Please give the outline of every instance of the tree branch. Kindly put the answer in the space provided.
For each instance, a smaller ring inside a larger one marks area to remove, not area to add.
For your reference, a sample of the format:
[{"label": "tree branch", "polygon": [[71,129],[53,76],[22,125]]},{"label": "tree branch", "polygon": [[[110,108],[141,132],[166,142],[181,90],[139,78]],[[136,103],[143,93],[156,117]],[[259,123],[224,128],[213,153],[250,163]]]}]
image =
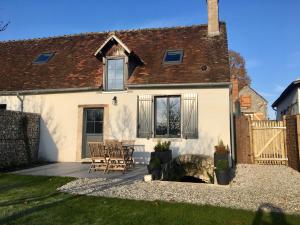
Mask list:
[{"label": "tree branch", "polygon": [[11,23],[9,22],[5,23],[2,21],[0,21],[0,32],[1,32],[7,29],[8,25]]}]

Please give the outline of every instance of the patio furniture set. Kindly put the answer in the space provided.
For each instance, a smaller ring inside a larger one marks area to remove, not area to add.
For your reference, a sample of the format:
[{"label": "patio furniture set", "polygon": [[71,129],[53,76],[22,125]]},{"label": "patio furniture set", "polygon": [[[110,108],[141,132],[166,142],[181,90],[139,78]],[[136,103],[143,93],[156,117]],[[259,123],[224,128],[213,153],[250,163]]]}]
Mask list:
[{"label": "patio furniture set", "polygon": [[91,158],[92,162],[90,167],[89,172],[98,170],[106,172],[111,171],[120,171],[124,172],[131,167],[134,167],[133,153],[134,151],[134,140],[124,140],[120,142],[116,140],[106,140],[103,142],[89,142],[88,144]]}]

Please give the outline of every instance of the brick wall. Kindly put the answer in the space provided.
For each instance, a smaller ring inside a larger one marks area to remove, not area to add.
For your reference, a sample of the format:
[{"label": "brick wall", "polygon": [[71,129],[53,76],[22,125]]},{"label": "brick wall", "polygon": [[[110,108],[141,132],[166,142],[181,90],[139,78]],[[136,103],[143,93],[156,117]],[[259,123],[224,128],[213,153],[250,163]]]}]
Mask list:
[{"label": "brick wall", "polygon": [[286,125],[286,141],[287,151],[288,163],[290,167],[296,170],[300,171],[300,165],[299,158],[300,150],[299,152],[300,130],[300,115],[295,115],[291,116],[287,116],[285,117]]},{"label": "brick wall", "polygon": [[39,140],[40,124],[40,116],[37,114],[31,114],[4,110],[0,110],[0,169],[15,166],[22,165],[37,161],[38,157]]}]

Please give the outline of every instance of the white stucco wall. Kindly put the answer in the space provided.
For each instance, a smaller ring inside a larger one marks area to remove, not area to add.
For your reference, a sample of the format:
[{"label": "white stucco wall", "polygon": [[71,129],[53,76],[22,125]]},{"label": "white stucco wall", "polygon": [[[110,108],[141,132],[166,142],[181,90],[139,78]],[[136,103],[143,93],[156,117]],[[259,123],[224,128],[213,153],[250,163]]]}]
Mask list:
[{"label": "white stucco wall", "polygon": [[295,88],[278,104],[277,109],[277,120],[281,120],[282,118],[282,112],[284,112],[284,110],[290,110],[290,114],[292,115],[299,114],[299,108],[298,101],[300,98],[299,88]]},{"label": "white stucco wall", "polygon": [[[52,161],[76,161],[76,154],[78,150],[78,139],[81,144],[82,135],[78,130],[78,125],[83,123],[79,119],[79,111],[79,105],[108,104],[109,122],[103,125],[107,132],[103,139],[136,139],[136,144],[141,145],[136,151],[136,157],[149,155],[158,139],[152,139],[136,138],[137,108],[137,96],[146,94],[157,95],[179,95],[185,93],[197,93],[198,97],[198,139],[190,139],[186,140],[181,138],[171,139],[172,143],[171,147],[173,150],[174,154],[191,153],[212,155],[214,151],[214,147],[220,138],[230,146],[230,117],[229,88],[203,88],[199,89],[170,89],[166,90],[162,89],[132,90],[123,92],[107,93],[98,91],[87,92],[69,93],[30,95],[25,96],[24,105],[24,111],[29,112],[40,113],[42,118],[41,124],[40,147],[39,155],[41,159]],[[0,104],[7,104],[7,110],[20,110],[20,103],[16,96],[0,96]],[[112,97],[117,96],[118,102],[117,106],[112,104]]]}]

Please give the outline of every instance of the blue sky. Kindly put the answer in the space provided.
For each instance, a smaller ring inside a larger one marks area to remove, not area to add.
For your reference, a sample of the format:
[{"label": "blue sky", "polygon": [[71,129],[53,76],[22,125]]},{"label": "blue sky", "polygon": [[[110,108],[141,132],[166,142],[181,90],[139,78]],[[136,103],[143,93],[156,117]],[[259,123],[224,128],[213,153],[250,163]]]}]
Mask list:
[{"label": "blue sky", "polygon": [[[86,32],[123,29],[201,24],[207,23],[207,10],[205,0],[159,0],[144,1],[132,0],[116,0],[112,1],[90,0],[82,1],[76,0],[54,0],[50,1],[26,0],[0,0],[0,21],[12,21],[6,31],[0,33],[0,40],[23,39]],[[253,0],[249,1],[233,0],[220,0],[220,20],[227,22],[229,48],[239,52],[245,57],[248,71],[253,81],[252,86],[259,92],[271,103],[275,100],[284,88],[293,80],[300,77],[300,25],[300,0]],[[275,114],[270,110],[271,117]]]}]

